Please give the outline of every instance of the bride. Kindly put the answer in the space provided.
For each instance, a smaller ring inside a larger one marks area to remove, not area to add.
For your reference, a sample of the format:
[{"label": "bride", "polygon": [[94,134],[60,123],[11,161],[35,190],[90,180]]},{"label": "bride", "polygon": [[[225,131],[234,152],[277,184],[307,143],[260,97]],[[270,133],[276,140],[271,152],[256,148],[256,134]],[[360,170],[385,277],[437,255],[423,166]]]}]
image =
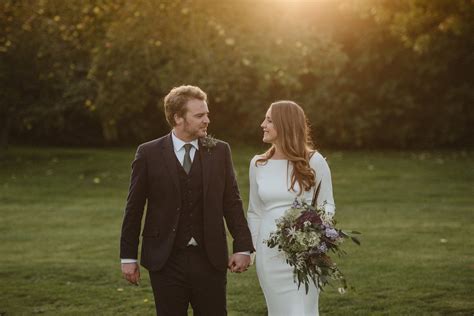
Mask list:
[{"label": "bride", "polygon": [[261,155],[257,155],[251,160],[249,173],[250,183],[249,206],[247,216],[256,253],[256,266],[258,278],[265,297],[269,316],[289,316],[318,315],[318,298],[319,294],[316,286],[312,282],[307,295],[303,285],[299,289],[293,278],[293,268],[286,263],[284,255],[275,248],[268,248],[264,242],[276,228],[275,220],[282,216],[287,209],[291,206],[296,197],[303,199],[310,205],[316,187],[320,183],[319,194],[316,202],[319,206],[326,202],[325,210],[333,216],[335,211],[330,170],[326,161],[320,153],[313,149],[306,117],[301,107],[292,101],[281,101],[271,104],[261,125],[263,132],[263,142],[271,144],[270,150]]}]

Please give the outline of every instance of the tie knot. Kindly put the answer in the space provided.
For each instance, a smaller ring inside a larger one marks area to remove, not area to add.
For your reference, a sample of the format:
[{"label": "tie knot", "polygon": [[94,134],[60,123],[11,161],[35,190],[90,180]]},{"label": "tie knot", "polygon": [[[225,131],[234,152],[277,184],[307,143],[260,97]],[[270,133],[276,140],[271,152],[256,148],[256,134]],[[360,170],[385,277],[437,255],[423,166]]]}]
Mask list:
[{"label": "tie knot", "polygon": [[189,153],[193,145],[188,143],[184,145],[186,153]]}]

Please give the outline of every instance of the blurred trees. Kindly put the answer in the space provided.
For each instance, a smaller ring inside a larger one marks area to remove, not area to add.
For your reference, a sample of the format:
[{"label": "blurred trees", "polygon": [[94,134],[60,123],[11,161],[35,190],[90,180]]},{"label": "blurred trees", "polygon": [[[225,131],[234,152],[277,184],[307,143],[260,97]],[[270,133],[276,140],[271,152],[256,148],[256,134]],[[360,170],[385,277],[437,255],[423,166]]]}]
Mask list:
[{"label": "blurred trees", "polygon": [[55,143],[79,144],[93,140],[100,134],[100,129],[96,125],[97,118],[85,108],[86,101],[95,95],[93,83],[87,77],[90,67],[90,54],[98,42],[102,42],[101,30],[105,30],[105,24],[96,7],[96,1],[27,1],[6,0],[0,4],[1,28],[0,43],[1,90],[0,99],[0,110],[2,125],[3,144],[6,144],[10,128],[27,141],[48,143],[48,139]]},{"label": "blurred trees", "polygon": [[134,1],[116,0],[39,0],[21,1],[5,0],[0,5],[0,109],[1,143],[6,145],[10,130],[18,141],[63,144],[137,143],[164,134],[169,130],[161,110],[163,97],[172,87],[182,84],[197,84],[208,93],[211,112],[211,132],[223,139],[256,142],[260,140],[259,124],[269,104],[278,99],[293,99],[304,107],[313,126],[317,142],[327,145],[350,147],[420,147],[472,145],[474,116],[471,108],[474,99],[472,78],[474,37],[474,6],[471,0],[399,0],[395,1],[341,0],[304,2],[276,0],[180,1],[138,0]]},{"label": "blurred trees", "polygon": [[473,81],[474,53],[474,2],[469,0],[446,1],[442,0],[421,0],[371,1],[358,4],[360,12],[374,21],[410,50],[405,54],[410,67],[407,72],[408,76],[407,80],[411,86],[409,94],[413,103],[410,117],[418,123],[413,125],[410,140],[418,143],[432,145],[447,145],[455,143],[473,144],[473,132],[474,112],[472,108],[474,99]]}]

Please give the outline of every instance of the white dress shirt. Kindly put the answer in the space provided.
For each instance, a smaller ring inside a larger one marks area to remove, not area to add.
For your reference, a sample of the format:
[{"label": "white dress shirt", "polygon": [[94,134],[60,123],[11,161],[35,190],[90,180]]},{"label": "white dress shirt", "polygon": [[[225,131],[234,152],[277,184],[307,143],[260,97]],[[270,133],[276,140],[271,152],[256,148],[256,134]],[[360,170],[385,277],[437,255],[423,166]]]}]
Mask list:
[{"label": "white dress shirt", "polygon": [[185,152],[185,149],[184,145],[188,144],[188,143],[192,145],[190,152],[191,163],[192,162],[193,162],[196,151],[197,150],[199,149],[199,144],[197,139],[194,140],[190,142],[185,142],[177,137],[174,133],[173,131],[172,134],[172,140],[175,154],[177,158],[181,165],[183,165]]}]

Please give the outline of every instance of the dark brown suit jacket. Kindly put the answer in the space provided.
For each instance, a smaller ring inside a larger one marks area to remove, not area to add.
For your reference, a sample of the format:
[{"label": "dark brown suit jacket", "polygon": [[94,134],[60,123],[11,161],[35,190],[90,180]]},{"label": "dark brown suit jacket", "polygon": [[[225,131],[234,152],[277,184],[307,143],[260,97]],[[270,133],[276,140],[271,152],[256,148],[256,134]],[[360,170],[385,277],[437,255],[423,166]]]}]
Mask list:
[{"label": "dark brown suit jacket", "polygon": [[[120,248],[120,258],[138,259],[138,249],[144,206],[148,204],[142,234],[141,265],[151,271],[160,270],[166,262],[172,250],[177,230],[181,207],[181,200],[176,159],[171,134],[165,136],[139,146],[132,164],[132,171],[129,191],[122,228]],[[218,140],[216,146],[210,149],[206,148],[200,143],[199,150],[195,153],[200,155],[203,175],[203,210],[204,248],[211,263],[216,269],[223,270],[227,269],[228,255],[224,219],[233,238],[233,252],[253,251],[251,236],[245,219],[241,200],[234,172],[229,144]]]}]

